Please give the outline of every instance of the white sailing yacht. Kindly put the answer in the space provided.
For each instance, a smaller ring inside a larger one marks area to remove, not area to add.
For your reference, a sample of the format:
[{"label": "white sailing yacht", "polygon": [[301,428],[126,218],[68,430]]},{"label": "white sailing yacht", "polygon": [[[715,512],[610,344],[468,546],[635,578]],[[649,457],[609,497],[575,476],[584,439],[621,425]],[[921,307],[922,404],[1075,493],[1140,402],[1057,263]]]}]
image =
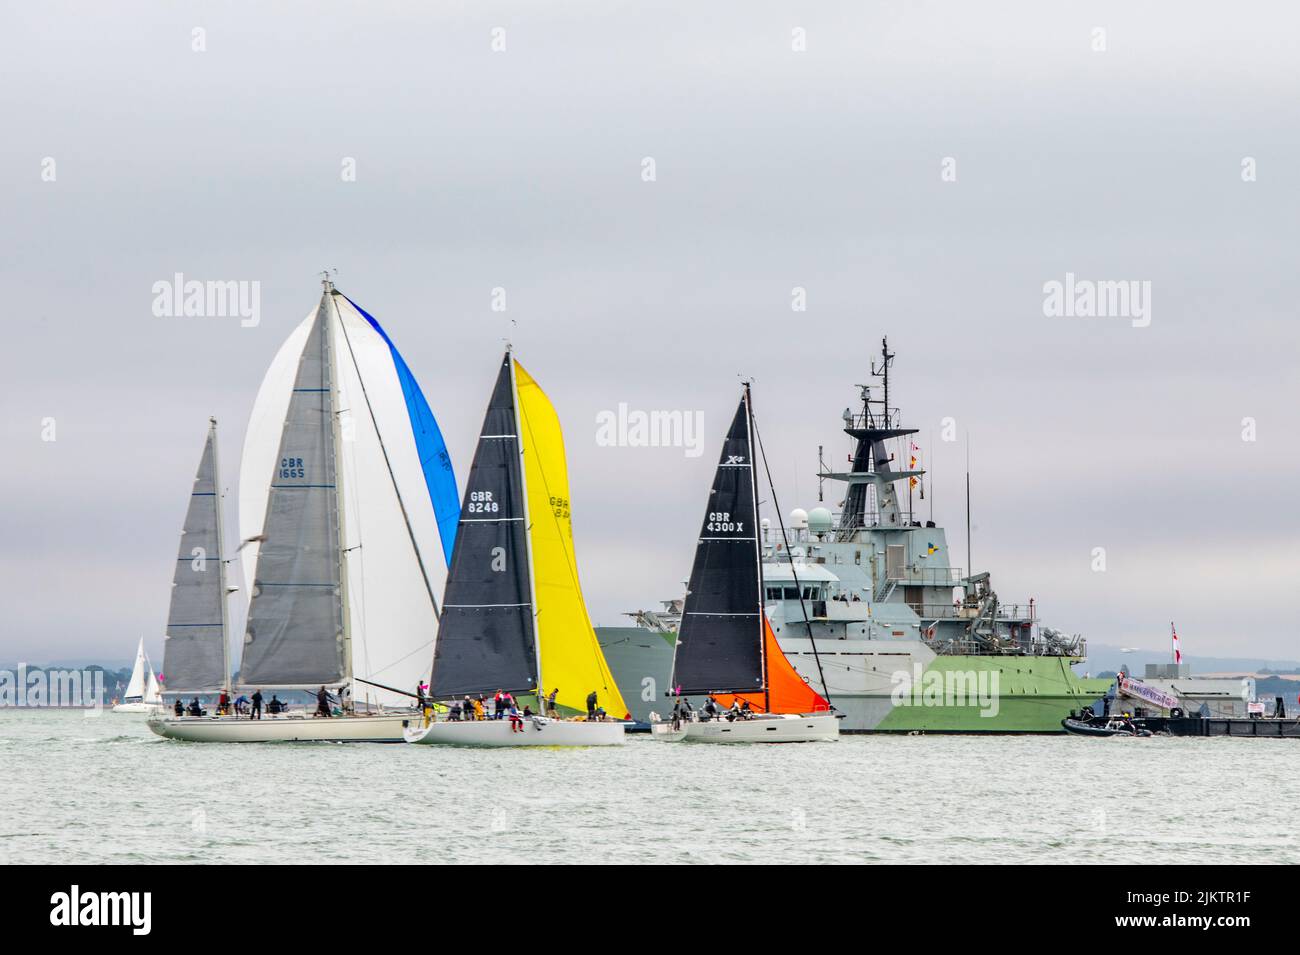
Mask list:
[{"label": "white sailing yacht", "polygon": [[[331,716],[315,716],[315,706],[252,719],[236,715],[179,716],[159,713],[149,724],[158,735],[184,740],[238,742],[305,740],[400,742],[419,686],[425,679],[440,614],[435,592],[440,589],[456,529],[459,501],[449,455],[431,410],[407,364],[376,320],[335,288],[327,276],[320,303],[289,337],[271,364],[254,406],[241,461],[240,524],[245,578],[252,581],[239,678],[231,690],[268,699],[274,690],[325,691],[335,702]],[[224,598],[220,627],[201,628],[203,652],[215,660],[218,640],[224,648]],[[215,674],[205,669],[197,682],[213,684]],[[184,646],[169,626],[169,648]]]},{"label": "white sailing yacht", "polygon": [[144,648],[143,637],[139,643],[132,673],[122,700],[111,708],[113,713],[148,713],[153,711],[163,703],[157,679]]},{"label": "white sailing yacht", "polygon": [[[558,714],[582,716],[578,719],[551,719],[535,714],[526,719],[436,720],[412,724],[404,737],[410,743],[482,746],[599,746],[624,744],[626,707],[597,641],[583,600],[573,543],[567,467],[558,415],[537,383],[507,350],[489,403],[467,484],[444,599],[444,609],[432,667],[430,697],[450,704],[493,696],[500,690],[529,697],[534,708],[551,687]],[[616,720],[587,720],[590,695]]]}]

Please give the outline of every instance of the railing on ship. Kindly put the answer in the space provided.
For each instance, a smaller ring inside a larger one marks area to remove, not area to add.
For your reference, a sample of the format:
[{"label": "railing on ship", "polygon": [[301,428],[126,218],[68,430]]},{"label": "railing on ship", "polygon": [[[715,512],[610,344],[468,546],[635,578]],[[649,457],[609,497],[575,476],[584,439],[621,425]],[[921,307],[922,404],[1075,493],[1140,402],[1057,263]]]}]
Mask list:
[{"label": "railing on ship", "polygon": [[1087,640],[1079,636],[1068,640],[1045,639],[1041,637],[1033,639],[1011,640],[992,640],[972,639],[963,637],[931,641],[932,648],[938,655],[1006,655],[1087,658]]},{"label": "railing on ship", "polygon": [[854,429],[864,429],[871,428],[884,429],[901,427],[901,411],[897,408],[890,408],[887,413],[881,412],[873,412],[869,421],[864,413],[855,413],[844,418],[847,426]]},{"label": "railing on ship", "polygon": [[[949,619],[963,617],[974,619],[979,615],[978,609],[963,608],[960,603],[908,603],[921,618]],[[1028,604],[999,604],[994,618],[999,622],[1029,624],[1035,620],[1036,608]]]},{"label": "railing on ship", "polygon": [[914,569],[908,569],[903,574],[889,577],[904,586],[953,587],[960,585],[963,573],[963,568],[957,567],[918,567]]},{"label": "railing on ship", "polygon": [[899,512],[896,520],[888,521],[883,520],[877,507],[873,504],[861,513],[854,515],[846,515],[839,513],[833,515],[833,523],[834,531],[839,534],[852,534],[861,529],[900,528],[924,528],[924,521],[916,519],[915,512],[907,512],[905,499],[899,503]]}]

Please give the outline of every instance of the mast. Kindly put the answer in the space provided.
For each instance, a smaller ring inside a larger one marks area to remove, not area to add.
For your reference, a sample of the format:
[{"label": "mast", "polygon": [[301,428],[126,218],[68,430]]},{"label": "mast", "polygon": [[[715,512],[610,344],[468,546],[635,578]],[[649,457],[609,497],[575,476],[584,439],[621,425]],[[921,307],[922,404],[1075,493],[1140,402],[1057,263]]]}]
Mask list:
[{"label": "mast", "polygon": [[333,439],[332,453],[334,458],[338,540],[338,553],[343,644],[344,652],[344,686],[353,681],[353,655],[350,610],[346,526],[346,501],[344,493],[344,470],[342,458],[339,400],[335,355],[335,318],[341,320],[333,297],[336,291],[326,272],[322,280],[323,294],[329,303],[334,317],[327,312],[325,316],[326,366],[330,381],[329,394],[329,406]]},{"label": "mast", "polygon": [[541,664],[541,634],[538,622],[538,609],[533,562],[531,532],[532,528],[524,453],[524,439],[519,412],[519,400],[514,361],[511,345],[507,343],[506,357],[510,372],[511,398],[519,461],[519,475],[524,525],[524,539],[533,629],[533,636],[536,670],[536,678],[539,711],[542,705],[541,699],[545,692]]},{"label": "mast", "polygon": [[223,668],[223,685],[228,697],[232,697],[232,679],[231,675],[228,600],[228,590],[224,541],[222,497],[217,441],[217,418],[210,417],[210,433],[215,499],[217,558],[219,575]]},{"label": "mast", "polygon": [[758,603],[760,660],[763,682],[764,712],[770,711],[770,696],[766,639],[765,590],[762,568],[762,552],[758,516],[758,490],[754,451],[756,447],[750,383],[747,379],[743,384],[749,446],[750,467],[754,514],[753,526],[755,538],[755,559],[757,568],[758,586],[757,598]]}]

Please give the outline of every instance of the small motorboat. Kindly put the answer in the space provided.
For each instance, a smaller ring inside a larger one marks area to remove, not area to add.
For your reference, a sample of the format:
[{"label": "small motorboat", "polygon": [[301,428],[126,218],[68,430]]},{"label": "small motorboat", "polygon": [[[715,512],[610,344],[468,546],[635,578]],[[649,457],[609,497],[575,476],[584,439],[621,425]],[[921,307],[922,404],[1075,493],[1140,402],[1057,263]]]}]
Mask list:
[{"label": "small motorboat", "polygon": [[1102,721],[1097,719],[1092,721],[1070,718],[1065,718],[1060,722],[1067,733],[1084,736],[1101,737],[1123,736],[1130,737],[1149,737],[1153,735],[1151,731],[1135,724],[1131,720],[1120,718],[1113,718]]}]

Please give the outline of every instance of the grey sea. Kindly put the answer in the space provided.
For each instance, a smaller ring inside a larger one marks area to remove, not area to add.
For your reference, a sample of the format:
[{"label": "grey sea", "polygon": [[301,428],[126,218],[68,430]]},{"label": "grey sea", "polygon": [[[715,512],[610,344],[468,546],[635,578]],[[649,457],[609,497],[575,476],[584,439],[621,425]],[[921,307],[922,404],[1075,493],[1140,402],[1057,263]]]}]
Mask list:
[{"label": "grey sea", "polygon": [[139,715],[0,709],[0,863],[456,863],[494,859],[556,863],[1297,863],[1300,855],[1293,810],[1300,804],[1300,743],[1286,740],[1195,739],[1084,739],[1069,737],[851,737],[832,744],[738,747],[667,744],[636,736],[623,748],[581,750],[485,750],[365,744],[190,744],[154,738]]}]

